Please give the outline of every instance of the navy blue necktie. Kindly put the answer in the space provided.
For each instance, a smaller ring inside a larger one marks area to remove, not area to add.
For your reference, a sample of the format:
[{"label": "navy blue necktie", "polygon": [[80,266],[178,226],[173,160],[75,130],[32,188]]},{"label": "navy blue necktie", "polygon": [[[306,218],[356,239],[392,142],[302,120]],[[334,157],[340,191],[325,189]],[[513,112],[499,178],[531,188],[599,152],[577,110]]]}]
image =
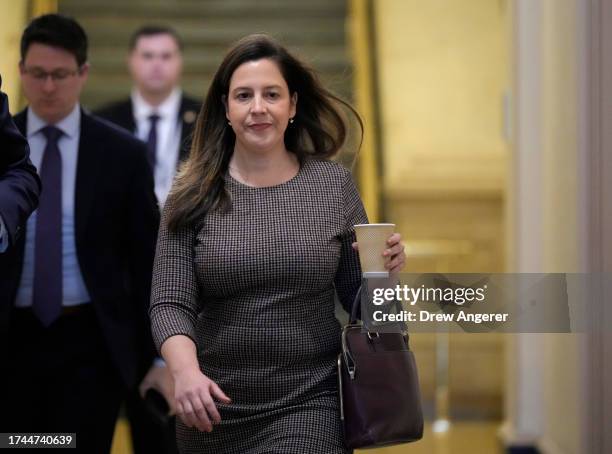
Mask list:
[{"label": "navy blue necktie", "polygon": [[32,309],[43,325],[48,326],[58,318],[61,312],[63,295],[62,282],[62,161],[58,144],[62,131],[52,126],[46,126],[42,131],[47,140],[39,172],[43,187],[40,197],[37,213],[35,238],[34,267],[33,300]]},{"label": "navy blue necktie", "polygon": [[155,170],[156,160],[157,134],[157,127],[156,129],[157,122],[160,118],[160,116],[156,114],[149,115],[150,127],[147,142],[148,156],[148,160],[151,167],[153,171]]}]

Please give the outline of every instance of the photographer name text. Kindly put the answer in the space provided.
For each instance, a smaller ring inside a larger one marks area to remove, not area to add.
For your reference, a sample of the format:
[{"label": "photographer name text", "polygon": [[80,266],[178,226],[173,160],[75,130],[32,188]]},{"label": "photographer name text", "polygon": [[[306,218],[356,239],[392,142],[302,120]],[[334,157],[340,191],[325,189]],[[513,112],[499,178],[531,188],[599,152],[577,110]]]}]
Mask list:
[{"label": "photographer name text", "polygon": [[461,310],[454,313],[433,313],[426,311],[408,311],[404,310],[397,313],[386,313],[380,310],[373,313],[373,320],[376,322],[463,322],[470,322],[478,324],[485,322],[507,322],[509,313],[469,313]]}]

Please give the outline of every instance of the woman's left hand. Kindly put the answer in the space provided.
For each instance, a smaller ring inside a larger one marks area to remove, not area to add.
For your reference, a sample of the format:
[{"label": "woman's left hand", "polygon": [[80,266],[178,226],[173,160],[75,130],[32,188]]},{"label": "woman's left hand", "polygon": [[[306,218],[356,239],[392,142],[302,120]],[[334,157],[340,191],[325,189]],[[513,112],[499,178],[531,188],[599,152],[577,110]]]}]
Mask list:
[{"label": "woman's left hand", "polygon": [[[401,235],[398,233],[394,233],[387,239],[387,249],[384,250],[382,254],[385,259],[385,265],[386,269],[393,273],[401,272],[405,265],[406,256],[404,251],[405,247],[401,240]],[[354,242],[352,245],[355,250],[358,250],[358,243]]]}]

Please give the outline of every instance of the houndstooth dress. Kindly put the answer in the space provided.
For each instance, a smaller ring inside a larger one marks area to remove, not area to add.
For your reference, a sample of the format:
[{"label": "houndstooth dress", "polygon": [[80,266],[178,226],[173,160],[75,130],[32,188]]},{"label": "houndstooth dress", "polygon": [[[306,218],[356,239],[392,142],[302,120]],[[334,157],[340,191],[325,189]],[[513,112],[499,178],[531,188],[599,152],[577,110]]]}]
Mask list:
[{"label": "houndstooth dress", "polygon": [[340,326],[334,315],[334,291],[345,308],[349,308],[360,283],[360,269],[356,252],[351,247],[354,237],[353,224],[367,222],[365,211],[349,172],[337,163],[307,158],[293,179],[274,187],[250,188],[226,174],[225,183],[232,197],[232,211],[208,213],[199,228],[169,233],[165,221],[170,205],[164,210],[157,247],[150,314],[154,336],[158,349],[168,337],[179,334],[190,336],[197,346],[201,371],[218,384],[233,401],[229,404],[216,403],[223,421],[209,433],[186,427],[177,417],[177,441],[181,453],[248,454],[337,454],[351,452],[344,448],[337,393],[336,356],[340,349]]}]

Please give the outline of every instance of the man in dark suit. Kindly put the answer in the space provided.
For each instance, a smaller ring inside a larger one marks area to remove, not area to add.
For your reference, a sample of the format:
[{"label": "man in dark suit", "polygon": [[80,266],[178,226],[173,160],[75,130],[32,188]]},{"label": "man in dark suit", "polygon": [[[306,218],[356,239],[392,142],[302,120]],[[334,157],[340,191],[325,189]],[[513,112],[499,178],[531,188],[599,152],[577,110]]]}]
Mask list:
[{"label": "man in dark suit", "polygon": [[130,98],[112,104],[96,112],[100,116],[132,132],[147,144],[150,164],[154,167],[155,190],[160,206],[164,203],[172,184],[177,165],[187,157],[191,142],[191,135],[197,114],[200,108],[200,102],[187,96],[181,91],[179,83],[182,70],[182,59],[183,43],[176,31],[170,27],[152,26],[144,26],[134,32],[130,40],[128,60],[128,66],[134,85]]},{"label": "man in dark suit", "polygon": [[[185,95],[179,86],[182,69],[183,42],[177,32],[173,28],[149,25],[140,28],[133,33],[129,43],[128,66],[134,85],[131,96],[126,99],[112,104],[96,112],[100,116],[130,131],[147,144],[149,162],[154,171],[155,191],[159,204],[163,205],[169,192],[178,166],[188,156],[193,128],[201,103]],[[160,446],[168,445],[167,440],[174,439],[174,428],[172,419],[166,427],[157,427],[142,404],[142,396],[150,385],[146,380],[140,388],[140,397],[136,394],[127,396],[126,404],[135,454],[148,454],[156,451],[161,453]],[[175,446],[170,446],[165,452],[169,454],[175,452]]]},{"label": "man in dark suit", "polygon": [[30,106],[15,117],[15,124],[28,139],[32,162],[39,170],[43,188],[38,209],[28,221],[25,233],[11,253],[0,255],[0,315],[8,320],[8,351],[4,358],[3,384],[0,388],[2,407],[0,426],[3,432],[76,432],[77,453],[109,453],[118,411],[125,388],[136,388],[152,365],[154,352],[147,313],[150,295],[151,276],[159,217],[151,172],[146,160],[146,147],[126,132],[87,113],[79,106],[79,96],[88,76],[87,39],[83,29],[73,19],[51,14],[35,18],[22,35],[20,71],[23,89]]},{"label": "man in dark suit", "polygon": [[[0,253],[4,252],[18,240],[21,234],[22,227],[27,218],[37,208],[40,189],[40,181],[35,169],[29,160],[29,150],[26,139],[19,133],[10,117],[8,106],[8,97],[0,91],[0,144],[1,148],[0,155]],[[3,81],[0,75],[0,88]]]}]

